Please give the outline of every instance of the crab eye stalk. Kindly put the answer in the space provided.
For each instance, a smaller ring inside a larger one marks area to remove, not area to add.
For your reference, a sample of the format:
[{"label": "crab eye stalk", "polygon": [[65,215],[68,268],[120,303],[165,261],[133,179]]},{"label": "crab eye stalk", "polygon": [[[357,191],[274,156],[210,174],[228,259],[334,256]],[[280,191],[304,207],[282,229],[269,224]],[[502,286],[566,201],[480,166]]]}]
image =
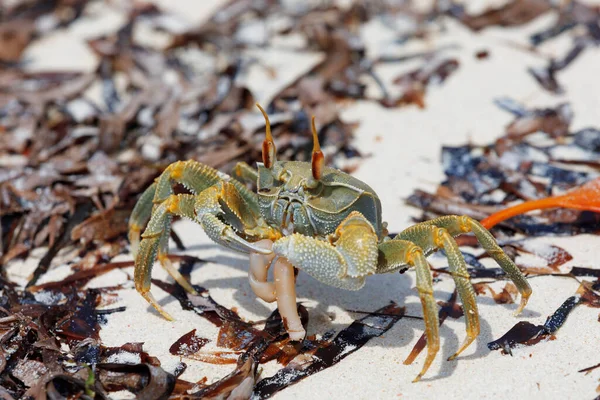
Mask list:
[{"label": "crab eye stalk", "polygon": [[266,128],[266,136],[263,142],[262,147],[262,156],[263,162],[265,167],[270,169],[276,161],[276,149],[271,132],[270,122],[266,113],[264,109],[257,103],[256,105],[262,113],[265,120]]},{"label": "crab eye stalk", "polygon": [[313,116],[311,121],[313,137],[313,141],[312,162],[312,172],[313,178],[317,181],[321,179],[323,173],[324,163],[324,156],[322,152],[320,147],[316,128],[315,123],[315,117]]}]

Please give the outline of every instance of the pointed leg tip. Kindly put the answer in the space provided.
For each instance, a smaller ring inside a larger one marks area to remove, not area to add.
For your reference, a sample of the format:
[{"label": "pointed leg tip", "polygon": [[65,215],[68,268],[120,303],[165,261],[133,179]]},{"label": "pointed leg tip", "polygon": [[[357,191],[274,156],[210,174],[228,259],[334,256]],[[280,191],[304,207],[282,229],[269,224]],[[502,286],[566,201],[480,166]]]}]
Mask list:
[{"label": "pointed leg tip", "polygon": [[163,311],[162,313],[161,311],[161,314],[166,320],[172,322],[176,320],[169,314]]},{"label": "pointed leg tip", "polygon": [[141,293],[142,295],[162,317],[169,321],[175,321],[175,319],[161,307],[150,292],[145,292],[147,293]]},{"label": "pointed leg tip", "polygon": [[161,307],[157,304],[152,304],[153,306],[160,315],[168,321],[173,322],[171,321],[175,321],[175,319]]},{"label": "pointed leg tip", "polygon": [[180,282],[178,279],[178,283],[183,287],[186,292],[192,295],[198,295],[198,293],[189,282],[182,277],[183,281]]},{"label": "pointed leg tip", "polygon": [[521,301],[517,310],[515,311],[514,316],[519,316],[526,306],[528,301],[529,296],[522,296],[521,299]]},{"label": "pointed leg tip", "polygon": [[424,366],[423,366],[421,371],[417,376],[412,382],[415,383],[415,382],[419,382],[424,375],[426,374],[429,369],[433,360],[433,358],[429,359],[431,360],[426,360]]},{"label": "pointed leg tip", "polygon": [[156,303],[151,305],[158,311],[160,315],[168,321],[175,321],[175,320],[172,316]]},{"label": "pointed leg tip", "polygon": [[479,327],[477,327],[477,332],[475,333],[468,333],[466,338],[465,339],[465,340],[461,346],[456,352],[456,353],[449,357],[448,361],[454,360],[455,359],[474,342],[479,334]]}]

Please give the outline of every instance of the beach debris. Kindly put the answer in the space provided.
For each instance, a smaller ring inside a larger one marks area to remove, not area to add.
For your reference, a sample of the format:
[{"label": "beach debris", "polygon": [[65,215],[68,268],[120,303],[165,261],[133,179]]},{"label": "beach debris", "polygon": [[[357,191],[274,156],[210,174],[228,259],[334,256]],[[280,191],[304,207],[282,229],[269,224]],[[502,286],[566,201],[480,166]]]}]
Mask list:
[{"label": "beach debris", "polygon": [[206,344],[210,342],[210,340],[206,338],[196,335],[196,329],[194,329],[181,337],[169,348],[169,352],[174,355],[188,356],[197,352]]},{"label": "beach debris", "polygon": [[[515,115],[516,119],[506,127],[506,135],[501,137],[494,144],[483,146],[443,147],[442,160],[447,178],[438,189],[436,195],[416,190],[407,200],[408,204],[414,205],[425,210],[422,220],[438,215],[453,213],[468,215],[483,221],[484,226],[491,227],[499,224],[498,228],[505,234],[521,233],[531,236],[558,234],[592,233],[597,231],[600,218],[595,207],[600,167],[597,163],[598,151],[593,145],[600,136],[593,127],[572,133],[569,128],[573,113],[568,105],[562,104],[552,108],[530,110],[509,99],[501,99],[496,102],[503,109]],[[518,215],[538,207],[543,209],[562,207],[570,210],[550,210],[537,215]],[[524,201],[513,208],[508,208],[517,200]]]},{"label": "beach debris", "polygon": [[533,46],[538,46],[544,42],[568,31],[571,33],[572,45],[562,58],[550,58],[546,66],[542,67],[531,67],[527,70],[540,84],[543,88],[554,94],[562,94],[567,90],[558,82],[557,74],[566,68],[588,48],[600,45],[600,31],[598,23],[600,19],[600,8],[576,1],[562,4],[558,9],[558,18],[554,21],[554,25],[532,35],[529,40]]},{"label": "beach debris", "polygon": [[94,398],[109,399],[108,392],[125,388],[139,394],[168,392],[174,378],[160,368],[159,361],[142,352],[142,344],[128,344],[118,348],[108,348],[101,345],[98,333],[108,314],[119,310],[97,310],[107,292],[96,289],[81,291],[73,287],[63,287],[63,291],[38,291],[35,296],[16,288],[9,283],[2,281],[3,294],[0,319],[0,330],[2,334],[2,362],[0,372],[0,382],[5,394],[14,398],[37,398],[41,396]]},{"label": "beach debris", "polygon": [[[431,13],[416,12],[406,3],[373,4],[360,1],[350,6],[321,5],[298,8],[287,3],[232,2],[225,5],[203,24],[190,24],[159,6],[141,3],[125,7],[105,2],[31,0],[0,3],[0,263],[1,397],[110,398],[113,390],[129,390],[139,397],[185,397],[194,392],[218,396],[249,397],[257,380],[258,364],[275,359],[285,367],[330,344],[334,331],[318,339],[308,335],[302,343],[289,340],[278,313],[272,314],[263,330],[216,303],[193,298],[199,309],[221,329],[218,338],[198,338],[220,343],[226,350],[210,354],[203,349],[181,356],[208,362],[238,364],[234,372],[211,387],[205,379],[191,383],[179,378],[187,368],[183,362],[169,373],[138,342],[108,349],[99,342],[98,333],[109,314],[126,310],[126,306],[113,307],[116,287],[85,289],[86,282],[106,272],[131,267],[133,262],[111,260],[127,248],[124,225],[139,195],[167,165],[178,159],[194,159],[231,173],[238,161],[252,163],[260,159],[263,124],[250,109],[256,100],[262,101],[273,118],[273,136],[278,140],[280,160],[309,160],[311,153],[310,115],[315,114],[322,125],[319,134],[326,162],[348,172],[357,166],[346,161],[363,156],[351,143],[357,123],[341,119],[339,111],[347,100],[372,100],[388,107],[427,105],[427,89],[450,79],[460,65],[443,47],[422,52],[372,56],[363,42],[362,31],[367,24],[380,23],[397,32],[396,43],[426,39],[440,28],[439,19],[449,15],[472,29],[523,24],[549,10],[559,15],[549,27],[529,38],[534,46],[569,31],[574,35],[572,49],[541,67],[532,67],[530,73],[553,94],[569,90],[560,84],[560,73],[599,42],[598,9],[573,1],[552,8],[540,1],[510,2],[500,8],[472,16],[454,2],[438,2]],[[531,111],[513,101],[511,137],[496,144],[497,155],[522,161],[516,171],[481,169],[481,180],[473,173],[455,177],[451,190],[443,186],[435,195],[422,192],[415,199],[428,214],[465,214],[481,220],[509,204],[561,194],[596,178],[600,140],[598,128],[569,132],[572,110],[566,105]],[[122,16],[122,25],[94,38],[86,31],[87,44],[97,62],[89,71],[37,71],[27,47],[42,38],[69,33],[69,28],[95,17],[102,8]],[[561,210],[503,221],[495,230],[503,235],[596,232],[599,220],[593,213]],[[289,78],[270,61],[270,50],[314,55],[316,61]],[[24,291],[7,279],[7,266],[46,248]],[[543,270],[523,267],[525,273],[599,278],[597,269],[580,266],[563,268]],[[411,60],[419,63],[387,86],[377,68]],[[464,253],[472,277],[506,280],[503,270],[478,268],[478,257]],[[183,274],[205,261],[186,256],[169,256]],[[64,280],[38,282],[58,265],[73,269]],[[274,90],[263,93],[248,77],[267,73]],[[547,149],[528,142],[544,131],[557,142]],[[371,98],[366,83],[374,82],[380,93]],[[468,162],[481,149],[471,145],[465,156]],[[305,328],[308,312],[299,304],[297,309]],[[179,250],[184,247],[174,230],[170,233]],[[475,54],[480,61],[489,57],[488,49]],[[508,253],[525,251],[506,244]],[[349,347],[339,346],[339,359]],[[393,19],[403,20],[402,26],[395,26]],[[174,187],[177,194],[186,192],[182,187]],[[498,190],[506,197],[496,201]]]},{"label": "beach debris", "polygon": [[[241,161],[236,167],[237,180],[195,160],[179,161],[172,164],[144,191],[133,210],[129,222],[129,237],[135,262],[135,286],[140,295],[167,320],[173,319],[155,299],[150,291],[152,270],[155,260],[192,296],[197,296],[197,291],[169,262],[166,244],[173,216],[189,219],[200,225],[213,241],[223,247],[249,254],[249,283],[256,297],[270,303],[276,302],[291,341],[302,341],[307,334],[296,308],[295,278],[299,270],[330,286],[348,290],[359,290],[369,275],[405,271],[407,266],[416,269],[418,278],[417,287],[424,312],[424,321],[429,350],[422,370],[415,380],[419,380],[427,371],[438,351],[440,339],[431,272],[425,254],[443,249],[458,288],[458,294],[465,308],[468,338],[451,359],[456,357],[474,341],[480,330],[474,290],[466,272],[467,268],[454,237],[471,231],[480,244],[514,283],[521,298],[517,314],[523,310],[532,292],[531,287],[519,269],[495,242],[493,237],[478,221],[466,216],[448,215],[406,228],[395,237],[389,239],[377,194],[365,183],[341,171],[327,168],[320,146],[314,116],[312,120],[313,144],[312,163],[279,161],[268,116],[261,106],[257,104],[264,117],[266,134],[263,142],[262,163],[255,169]],[[240,325],[239,319],[232,324],[226,322],[221,326],[220,339],[224,330],[229,329],[247,336],[252,335],[252,327]],[[174,194],[173,187],[176,183],[191,189],[189,194]],[[257,192],[249,191],[244,182],[257,181]],[[267,280],[270,268],[274,275],[273,281]],[[321,260],[327,260],[328,268],[324,268]]]},{"label": "beach debris", "polygon": [[400,90],[400,94],[395,98],[391,98],[388,93],[379,103],[387,107],[397,107],[402,105],[413,104],[421,108],[425,108],[425,95],[427,87],[433,82],[437,84],[441,84],[454,72],[459,68],[459,62],[454,58],[448,58],[433,57],[426,59],[424,65],[417,69],[403,74],[397,77],[393,80],[393,84]]},{"label": "beach debris", "polygon": [[570,297],[549,317],[544,325],[535,325],[527,321],[520,321],[515,325],[504,335],[500,338],[487,344],[489,350],[495,350],[500,349],[503,353],[512,355],[511,349],[518,345],[524,345],[529,346],[537,343],[543,340],[555,340],[554,334],[563,324],[566,320],[567,316],[580,301],[577,296]]},{"label": "beach debris", "polygon": [[478,31],[490,26],[498,26],[509,27],[522,25],[527,23],[550,10],[551,10],[551,4],[544,0],[514,0],[508,2],[501,7],[488,9],[477,15],[471,15],[466,12],[463,5],[456,4],[452,1],[448,2],[444,2],[447,8],[446,12],[474,31]]},{"label": "beach debris", "polygon": [[600,214],[600,178],[595,179],[586,183],[580,187],[576,188],[566,194],[527,201],[510,207],[495,213],[487,217],[481,221],[482,225],[489,229],[499,223],[508,219],[525,213],[531,211],[552,208],[565,208],[595,212]]},{"label": "beach debris", "polygon": [[500,338],[487,344],[489,350],[500,350],[505,354],[512,354],[511,350],[520,345],[525,346],[530,346],[545,340],[555,340],[556,336],[554,335],[565,322],[568,316],[577,305],[584,304],[593,307],[600,308],[600,295],[593,290],[589,282],[582,282],[577,291],[577,294],[568,298],[546,321],[543,325],[535,325],[527,321],[521,321],[516,324],[505,334]]},{"label": "beach debris", "polygon": [[280,370],[275,375],[260,380],[252,392],[251,399],[259,399],[268,398],[285,388],[311,375],[336,364],[352,353],[358,350],[373,338],[380,336],[390,329],[393,325],[403,317],[405,309],[391,302],[390,305],[383,307],[364,317],[355,321],[346,328],[340,331],[334,338],[323,345],[317,347],[306,353],[302,353],[291,360],[287,366]]},{"label": "beach debris", "polygon": [[[170,397],[206,398],[212,396],[230,395],[234,391],[252,393],[252,398],[267,398],[304,378],[336,364],[349,354],[358,350],[371,339],[382,335],[404,316],[404,308],[393,303],[366,315],[343,329],[333,338],[308,338],[300,342],[291,342],[278,310],[274,311],[265,322],[264,329],[243,330],[232,328],[241,324],[254,325],[243,321],[235,313],[217,304],[203,287],[194,286],[199,295],[188,294],[181,286],[154,280],[153,282],[176,297],[184,309],[191,309],[201,317],[220,327],[218,346],[236,350],[238,352],[201,352],[208,339],[198,337],[194,330],[184,335],[171,346],[171,353],[195,360],[219,364],[238,364],[233,372],[220,380],[197,391],[189,390],[193,385],[180,385],[186,391],[172,393]],[[259,384],[255,386],[257,365],[275,359],[286,367],[273,376],[259,380]],[[303,327],[308,324],[308,311],[299,303],[297,307],[302,317]]]}]

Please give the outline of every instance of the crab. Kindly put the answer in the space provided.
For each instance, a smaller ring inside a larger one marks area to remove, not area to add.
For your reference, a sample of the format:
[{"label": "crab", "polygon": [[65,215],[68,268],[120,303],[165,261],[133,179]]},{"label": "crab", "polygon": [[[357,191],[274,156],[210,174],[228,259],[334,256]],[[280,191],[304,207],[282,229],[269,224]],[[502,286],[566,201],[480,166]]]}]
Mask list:
[{"label": "crab", "polygon": [[[464,309],[466,325],[466,338],[455,354],[448,359],[454,359],[470,345],[479,334],[480,326],[475,294],[465,262],[454,237],[461,234],[471,232],[491,257],[496,261],[518,288],[521,299],[516,315],[523,310],[532,292],[531,288],[519,269],[497,244],[493,236],[477,221],[467,216],[444,216],[409,227],[393,238],[388,236],[387,225],[383,220],[380,200],[374,190],[365,183],[342,171],[324,166],[324,157],[319,145],[314,117],[312,118],[313,148],[311,162],[276,161],[276,150],[266,112],[257,104],[264,117],[266,134],[262,147],[262,162],[254,169],[245,163],[237,164],[233,177],[193,160],[174,162],[140,196],[129,220],[129,237],[135,260],[135,288],[161,315],[170,320],[171,316],[159,305],[150,292],[152,266],[157,258],[162,266],[187,292],[195,293],[194,288],[171,263],[167,254],[172,216],[187,218],[200,224],[211,240],[230,249],[249,254],[249,283],[256,296],[267,302],[276,302],[291,340],[304,340],[305,331],[297,313],[295,283],[297,269],[303,271],[323,283],[340,289],[353,290],[361,289],[369,275],[402,271],[412,267],[416,272],[416,286],[422,306],[428,350],[422,369],[414,381],[418,381],[427,371],[439,350],[439,325],[437,307],[433,294],[432,275],[426,257],[439,249],[443,249],[448,259],[449,269]],[[183,184],[192,194],[173,194],[173,183]],[[250,191],[246,183],[256,183],[257,192]],[[268,270],[273,269],[274,282],[268,281]]]}]

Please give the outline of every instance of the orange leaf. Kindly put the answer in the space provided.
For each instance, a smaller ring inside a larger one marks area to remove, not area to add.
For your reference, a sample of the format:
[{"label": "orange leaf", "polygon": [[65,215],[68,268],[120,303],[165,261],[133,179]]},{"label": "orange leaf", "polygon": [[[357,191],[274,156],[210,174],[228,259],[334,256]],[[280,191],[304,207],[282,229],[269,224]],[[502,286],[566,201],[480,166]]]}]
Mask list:
[{"label": "orange leaf", "polygon": [[600,212],[600,178],[597,178],[568,193],[558,196],[554,196],[525,202],[505,209],[493,214],[481,221],[481,223],[487,230],[501,222],[515,216],[523,214],[529,211],[551,208],[566,208],[597,212]]}]

